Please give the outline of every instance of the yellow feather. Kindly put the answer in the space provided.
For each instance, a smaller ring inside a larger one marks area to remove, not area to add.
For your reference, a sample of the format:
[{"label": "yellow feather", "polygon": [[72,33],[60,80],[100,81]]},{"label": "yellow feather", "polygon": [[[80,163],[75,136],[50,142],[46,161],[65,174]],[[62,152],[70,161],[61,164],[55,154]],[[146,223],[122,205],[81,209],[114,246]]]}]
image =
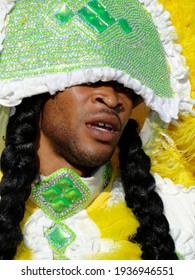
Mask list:
[{"label": "yellow feather", "polygon": [[110,197],[106,191],[105,194],[101,194],[100,197],[102,196],[102,203],[99,203],[88,208],[87,211],[90,218],[95,222],[99,229],[101,233],[101,238],[110,239],[115,241],[113,249],[110,248],[109,252],[100,253],[95,255],[90,258],[94,259],[106,259],[113,260],[111,259],[126,260],[130,259],[134,260],[141,259],[142,250],[139,244],[130,242],[129,239],[136,234],[139,223],[130,209],[126,205],[124,202],[119,203],[109,206],[108,201]]},{"label": "yellow feather", "polygon": [[[152,163],[152,172],[158,172],[163,177],[169,177],[175,183],[184,185],[185,187],[189,187],[195,184],[195,141],[195,118],[191,115],[185,115],[181,114],[178,121],[179,127],[171,125],[165,130],[156,129],[156,134],[153,142],[150,147],[146,147],[146,152],[151,157]],[[195,30],[195,21],[194,17],[195,11],[195,6],[194,1],[188,0],[159,0],[159,3],[163,4],[164,8],[169,11],[171,15],[170,19],[176,29],[176,33],[178,34],[178,42],[182,47],[182,55],[184,55],[186,59],[186,65],[188,65],[190,70],[190,74],[189,78],[191,83],[191,97],[195,99],[195,38],[194,34]]]},{"label": "yellow feather", "polygon": [[189,66],[190,70],[190,80],[192,87],[192,92],[191,94],[194,99],[195,97],[195,47],[194,49],[195,43],[195,38],[194,34],[195,30],[195,17],[194,19],[195,11],[195,5],[194,1],[190,0],[159,0],[159,3],[163,4],[164,8],[170,12],[171,16],[171,20],[173,24],[176,29],[176,33],[178,34],[178,42],[182,47],[182,54],[185,56],[186,60],[186,64]]},{"label": "yellow feather", "polygon": [[174,128],[170,126],[169,131],[169,135],[171,136],[175,143],[181,154],[186,160],[189,164],[189,167],[194,174],[195,172],[195,117],[191,116],[181,115],[180,118],[179,122],[179,126],[178,128]]},{"label": "yellow feather", "polygon": [[104,208],[104,206],[99,208],[94,209],[94,211],[92,211],[88,212],[89,216],[93,219],[101,232],[101,237],[104,238],[112,238],[115,240],[128,240],[128,237],[133,235],[136,233],[137,227],[140,225],[130,209],[125,205],[126,204],[122,202],[115,205],[109,207],[109,206]]},{"label": "yellow feather", "polygon": [[124,203],[120,203],[111,207],[101,208],[97,209],[89,214],[89,215],[94,221],[100,230],[101,234],[101,238],[111,239],[115,241],[113,249],[110,248],[109,252],[97,254],[91,257],[94,259],[104,259],[115,260],[113,259],[122,260],[127,260],[131,259],[134,260],[141,259],[141,255],[142,253],[141,248],[139,244],[128,241],[129,237],[133,236],[136,232],[137,228],[139,225],[138,221],[135,218],[130,209],[128,209]]}]

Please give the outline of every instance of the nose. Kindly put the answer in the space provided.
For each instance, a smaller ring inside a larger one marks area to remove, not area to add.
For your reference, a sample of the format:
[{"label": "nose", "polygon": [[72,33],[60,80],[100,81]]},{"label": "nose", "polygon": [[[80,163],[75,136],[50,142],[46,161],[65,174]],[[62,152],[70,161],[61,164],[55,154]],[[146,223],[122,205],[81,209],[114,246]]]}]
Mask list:
[{"label": "nose", "polygon": [[92,95],[92,100],[94,103],[98,102],[104,104],[108,107],[114,109],[123,107],[122,106],[122,101],[119,94],[118,93],[114,88],[115,87],[109,86],[101,86],[97,88],[96,88]]}]

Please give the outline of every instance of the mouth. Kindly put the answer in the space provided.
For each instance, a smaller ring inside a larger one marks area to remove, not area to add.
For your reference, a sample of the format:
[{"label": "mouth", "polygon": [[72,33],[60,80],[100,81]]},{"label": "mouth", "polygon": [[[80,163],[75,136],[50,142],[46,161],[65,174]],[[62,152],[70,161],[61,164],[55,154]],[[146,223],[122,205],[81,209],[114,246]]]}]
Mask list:
[{"label": "mouth", "polygon": [[95,129],[103,131],[116,132],[117,130],[117,128],[113,125],[108,123],[102,122],[98,122],[94,123],[88,124],[89,125]]},{"label": "mouth", "polygon": [[87,120],[86,126],[91,136],[95,139],[102,142],[110,142],[116,139],[120,133],[121,132],[121,128],[122,126],[119,118],[118,117],[118,116],[106,114],[102,115],[99,115],[88,121]]}]

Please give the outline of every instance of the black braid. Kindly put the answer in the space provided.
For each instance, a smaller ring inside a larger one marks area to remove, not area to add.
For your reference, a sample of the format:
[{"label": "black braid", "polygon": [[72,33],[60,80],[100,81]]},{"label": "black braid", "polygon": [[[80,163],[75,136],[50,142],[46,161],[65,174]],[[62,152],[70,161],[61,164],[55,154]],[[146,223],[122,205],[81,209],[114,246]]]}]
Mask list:
[{"label": "black braid", "polygon": [[155,191],[155,181],[153,177],[150,173],[150,159],[145,153],[142,148],[142,143],[138,131],[138,126],[136,121],[130,119],[125,129],[119,143],[120,152],[119,157],[122,181],[124,186],[127,206],[132,209],[140,224],[137,233],[131,241],[138,242],[142,247],[142,259],[153,260],[160,260],[177,259],[177,256],[174,251],[175,247],[174,243],[169,233],[169,225],[167,220],[163,213],[163,204],[161,198]]},{"label": "black braid", "polygon": [[16,111],[14,115],[10,117],[7,129],[6,142],[6,146],[2,154],[1,161],[1,169],[3,173],[3,177],[0,186],[0,194],[1,198],[0,203],[0,260],[8,260],[13,258],[16,253],[17,247],[23,238],[19,224],[24,216],[25,206],[25,202],[29,196],[31,191],[31,184],[36,177],[37,171],[35,156],[34,142],[36,137],[37,130],[38,114],[42,107],[43,102],[49,97],[46,93],[42,95],[24,99],[21,104],[16,107]]}]

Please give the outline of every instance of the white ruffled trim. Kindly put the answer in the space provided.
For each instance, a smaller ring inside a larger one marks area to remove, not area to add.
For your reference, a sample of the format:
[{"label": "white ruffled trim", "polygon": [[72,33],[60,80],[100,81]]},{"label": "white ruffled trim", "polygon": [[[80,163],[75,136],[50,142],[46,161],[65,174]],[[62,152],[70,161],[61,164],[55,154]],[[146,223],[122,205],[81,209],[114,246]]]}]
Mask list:
[{"label": "white ruffled trim", "polygon": [[[192,108],[195,101],[190,98],[190,83],[188,79],[188,67],[185,66],[185,58],[180,55],[181,51],[181,47],[177,44],[173,43],[177,38],[174,28],[169,20],[170,14],[163,9],[163,6],[158,3],[157,0],[139,0],[151,15],[160,35],[166,54],[167,61],[170,66],[171,72],[170,71],[171,84],[175,93],[174,98],[161,98],[154,94],[152,90],[143,85],[137,80],[132,78],[122,71],[107,67],[88,69],[74,71],[70,73],[60,73],[44,75],[40,77],[25,78],[24,80],[7,82],[6,81],[0,82],[0,91],[1,95],[0,100],[0,104],[11,107],[19,104],[24,97],[28,97],[36,94],[43,93],[48,91],[52,94],[58,91],[74,85],[90,82],[95,82],[100,80],[105,81],[115,80],[134,90],[136,94],[142,96],[147,106],[158,113],[160,117],[164,122],[169,123],[173,119],[177,119],[179,111],[195,113]],[[1,34],[4,34],[4,18],[11,8],[15,1],[3,0],[2,4],[0,4],[1,25],[3,25]]]},{"label": "white ruffled trim", "polygon": [[156,190],[162,199],[164,204],[164,208],[165,214],[169,222],[170,228],[170,233],[172,236],[176,247],[176,251],[187,260],[195,260],[195,186],[189,187],[191,188],[186,188],[181,185],[177,184],[175,185],[170,179],[166,178],[162,178],[157,174],[153,174],[156,181],[157,188]]},{"label": "white ruffled trim", "polygon": [[0,83],[0,91],[1,95],[0,100],[0,104],[11,107],[20,104],[24,97],[29,97],[36,94],[41,93],[50,92],[51,95],[58,91],[61,91],[68,87],[84,83],[102,81],[108,81],[113,80],[117,81],[122,84],[126,87],[133,89],[135,93],[143,98],[147,106],[158,113],[160,117],[163,121],[169,123],[173,117],[173,119],[177,119],[179,110],[186,111],[191,111],[193,102],[190,98],[183,100],[176,94],[171,98],[161,98],[154,94],[152,90],[143,85],[137,80],[131,77],[127,74],[122,71],[107,67],[103,67],[99,68],[93,68],[80,70],[76,70],[71,72],[49,74],[41,77],[27,78],[25,80],[21,80],[19,85],[17,81],[9,82],[9,86],[5,81]]},{"label": "white ruffled trim", "polygon": [[[101,238],[101,234],[99,229],[95,223],[88,215],[86,210],[83,210],[78,213],[65,220],[65,224],[76,234],[76,239],[70,244],[66,250],[65,255],[69,260],[93,259],[93,255],[104,252],[110,252],[116,245],[114,240],[106,238]],[[45,231],[50,227],[54,225],[54,221],[48,218],[44,212],[40,209],[33,213],[30,217],[28,221],[25,225],[24,232],[24,240],[26,247],[32,250],[33,260],[51,260],[54,258],[54,254],[52,250],[49,245],[48,240],[44,236]]]},{"label": "white ruffled trim", "polygon": [[38,260],[44,259],[45,260],[49,259],[53,259],[53,253],[49,245],[47,240],[44,236],[44,232],[50,227],[54,225],[54,221],[53,221],[47,217],[41,209],[40,209],[31,215],[24,228],[24,242],[27,248],[31,249],[33,254],[33,259]]}]

